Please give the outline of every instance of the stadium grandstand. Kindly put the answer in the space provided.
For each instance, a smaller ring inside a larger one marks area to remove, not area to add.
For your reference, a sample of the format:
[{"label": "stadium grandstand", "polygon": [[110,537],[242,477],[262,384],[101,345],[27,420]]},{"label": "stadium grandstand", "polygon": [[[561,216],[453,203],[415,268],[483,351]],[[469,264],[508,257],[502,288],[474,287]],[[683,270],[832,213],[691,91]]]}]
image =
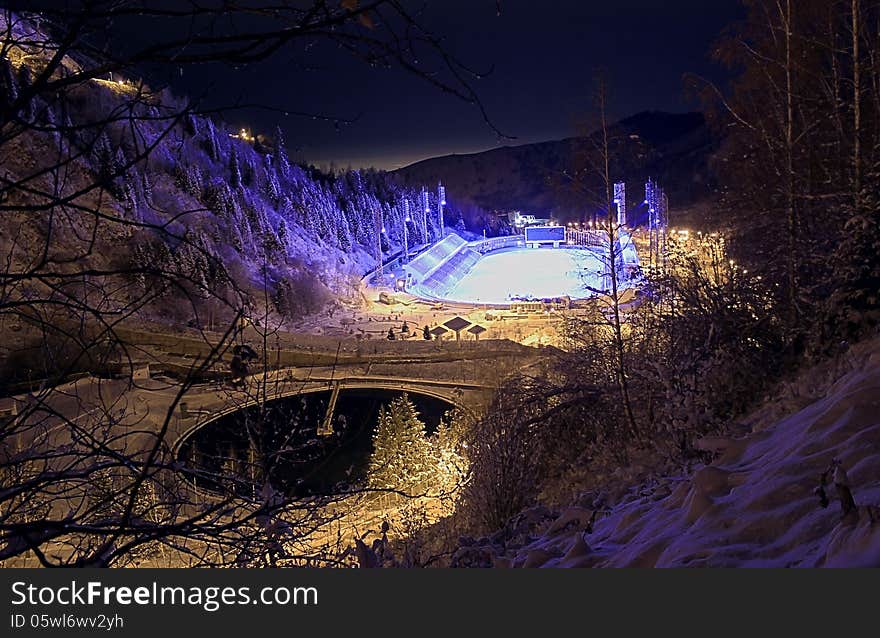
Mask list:
[{"label": "stadium grandstand", "polygon": [[464,275],[468,273],[480,258],[480,254],[469,248],[467,242],[455,233],[452,233],[421,254],[403,267],[407,281],[407,289],[421,296],[437,298],[441,298],[449,292]]}]

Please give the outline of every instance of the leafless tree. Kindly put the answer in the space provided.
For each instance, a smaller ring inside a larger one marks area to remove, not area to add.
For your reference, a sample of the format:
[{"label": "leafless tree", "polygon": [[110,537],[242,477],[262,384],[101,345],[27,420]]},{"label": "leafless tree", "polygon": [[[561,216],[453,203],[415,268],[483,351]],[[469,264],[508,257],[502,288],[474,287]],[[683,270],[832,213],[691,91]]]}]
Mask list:
[{"label": "leafless tree", "polygon": [[[279,560],[334,562],[332,543],[309,544],[338,514],[332,507],[338,496],[294,498],[274,488],[264,472],[272,454],[258,448],[250,468],[233,476],[204,476],[204,470],[181,462],[176,444],[187,428],[199,422],[200,397],[211,395],[232,406],[257,404],[257,422],[280,387],[292,386],[271,370],[281,365],[280,345],[272,346],[268,297],[242,287],[227,261],[210,251],[191,224],[211,212],[192,198],[161,197],[155,174],[170,171],[176,146],[187,127],[214,124],[198,117],[199,105],[137,79],[143,69],[165,65],[179,67],[217,61],[241,65],[258,62],[286,48],[305,66],[312,42],[329,41],[368,63],[398,66],[485,112],[469,82],[475,74],[444,48],[441,38],[422,25],[419,15],[397,1],[269,2],[190,4],[135,2],[31,3],[21,12],[3,9],[0,15],[0,242],[0,322],[4,407],[0,430],[0,560],[5,564],[104,566],[135,564],[180,565],[279,564]],[[261,321],[259,374],[243,374],[243,387],[231,387],[229,365],[243,325]],[[109,48],[115,23],[133,19],[158,34],[150,44],[125,50]],[[191,320],[192,328],[168,335],[168,326]],[[156,314],[165,314],[165,327],[155,322]]]},{"label": "leafless tree", "polygon": [[600,286],[586,286],[597,297],[595,303],[601,311],[585,318],[569,318],[567,330],[571,334],[586,330],[593,338],[604,339],[605,332],[610,332],[608,353],[614,363],[613,383],[619,389],[620,403],[631,436],[638,437],[639,430],[631,400],[627,364],[627,348],[626,329],[623,306],[632,292],[625,282],[624,243],[631,241],[619,222],[614,197],[614,165],[620,159],[615,157],[615,149],[620,147],[618,138],[626,134],[619,127],[613,128],[608,114],[608,86],[604,75],[601,71],[595,78],[593,115],[590,119],[590,133],[581,138],[577,164],[583,168],[571,177],[571,187],[579,191],[591,210],[600,212],[593,215],[590,225],[596,231],[590,231],[596,238],[603,270]]},{"label": "leafless tree", "polygon": [[831,333],[852,335],[871,314],[863,303],[876,273],[876,264],[864,262],[878,234],[876,219],[866,210],[875,206],[878,138],[877,24],[878,5],[860,0],[818,1],[748,0],[746,21],[726,34],[716,49],[716,57],[738,73],[729,91],[703,82],[709,112],[724,138],[717,164],[723,177],[725,214],[738,217],[732,250],[773,285],[785,307],[795,350],[811,338],[825,342]]}]

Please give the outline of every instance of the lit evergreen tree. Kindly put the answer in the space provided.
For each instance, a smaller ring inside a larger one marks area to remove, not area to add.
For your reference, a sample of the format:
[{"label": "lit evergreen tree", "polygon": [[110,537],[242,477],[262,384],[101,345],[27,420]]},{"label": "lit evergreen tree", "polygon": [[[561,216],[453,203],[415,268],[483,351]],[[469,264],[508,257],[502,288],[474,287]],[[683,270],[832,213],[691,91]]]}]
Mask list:
[{"label": "lit evergreen tree", "polygon": [[242,177],[237,153],[235,148],[233,147],[230,152],[229,168],[230,172],[230,183],[233,189],[239,189],[242,185]]},{"label": "lit evergreen tree", "polygon": [[461,213],[459,213],[458,220],[454,228],[459,233],[463,233],[467,231],[463,217]]},{"label": "lit evergreen tree", "polygon": [[290,171],[290,166],[285,147],[282,131],[280,127],[276,127],[275,132],[275,148],[273,156],[275,167],[278,173],[283,179],[287,179]]},{"label": "lit evergreen tree", "polygon": [[108,136],[106,132],[102,132],[100,136],[96,139],[92,149],[93,161],[93,166],[103,187],[109,188],[115,175],[114,164],[116,159]]},{"label": "lit evergreen tree", "polygon": [[220,156],[217,139],[216,138],[216,131],[213,122],[210,118],[206,118],[205,121],[206,125],[204,133],[205,137],[204,146],[210,158],[216,161]]},{"label": "lit evergreen tree", "polygon": [[287,242],[289,238],[288,233],[288,229],[286,221],[282,217],[278,223],[277,236],[280,243],[283,247],[287,247]]},{"label": "lit evergreen tree", "polygon": [[272,163],[272,157],[267,155],[265,159],[265,171],[266,195],[273,204],[277,204],[281,195],[281,188],[275,168]]},{"label": "lit evergreen tree", "polygon": [[409,397],[405,394],[395,399],[386,407],[380,409],[379,421],[373,439],[373,452],[371,456],[368,479],[370,487],[378,489],[393,489],[407,491],[417,486],[426,476],[431,466],[432,456],[430,444],[425,435],[425,427]]},{"label": "lit evergreen tree", "polygon": [[429,440],[432,446],[435,475],[432,481],[431,489],[440,494],[444,498],[455,500],[457,491],[465,482],[468,466],[466,455],[466,439],[468,430],[472,427],[472,421],[467,414],[459,409],[453,409],[445,414],[436,432]]},{"label": "lit evergreen tree", "polygon": [[245,152],[240,158],[241,180],[244,185],[250,187],[256,187],[256,168],[254,164],[254,153],[250,152]]}]

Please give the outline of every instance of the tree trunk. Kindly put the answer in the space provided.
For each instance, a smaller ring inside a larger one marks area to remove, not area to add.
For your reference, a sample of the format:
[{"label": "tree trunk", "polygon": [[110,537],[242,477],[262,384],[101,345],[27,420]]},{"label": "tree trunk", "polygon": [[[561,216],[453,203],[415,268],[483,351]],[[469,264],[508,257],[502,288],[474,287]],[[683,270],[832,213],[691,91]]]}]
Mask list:
[{"label": "tree trunk", "polygon": [[853,203],[855,210],[859,210],[861,206],[861,96],[860,40],[860,13],[859,0],[852,0],[851,7],[852,20],[853,90],[853,155],[852,159],[853,167]]},{"label": "tree trunk", "polygon": [[785,0],[784,9],[780,7],[785,39],[785,61],[784,65],[786,94],[785,119],[784,123],[786,175],[786,206],[788,250],[787,271],[789,312],[792,323],[796,321],[798,314],[798,258],[797,254],[798,246],[797,236],[798,224],[795,200],[794,155],[793,157],[794,131],[793,65],[791,45],[792,41],[792,21],[791,0]]},{"label": "tree trunk", "polygon": [[629,384],[626,372],[625,349],[620,311],[620,295],[617,271],[617,234],[616,218],[612,214],[613,200],[612,181],[610,173],[610,154],[606,108],[606,89],[604,79],[600,79],[597,95],[602,135],[602,176],[605,188],[606,228],[608,243],[609,280],[611,287],[612,324],[616,373],[622,401],[632,436],[639,437],[639,431],[632,408],[629,390]]}]

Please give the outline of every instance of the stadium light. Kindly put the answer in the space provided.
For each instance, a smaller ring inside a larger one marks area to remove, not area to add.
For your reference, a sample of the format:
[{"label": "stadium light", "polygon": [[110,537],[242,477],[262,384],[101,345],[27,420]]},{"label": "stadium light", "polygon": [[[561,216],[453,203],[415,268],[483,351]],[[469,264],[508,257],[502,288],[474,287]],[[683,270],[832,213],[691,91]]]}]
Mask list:
[{"label": "stadium light", "polygon": [[619,225],[624,226],[626,225],[626,199],[625,182],[618,182],[614,184],[614,203],[617,207],[618,219],[617,221]]},{"label": "stadium light", "polygon": [[427,216],[430,211],[428,195],[427,191],[423,188],[421,192],[422,200],[422,228],[424,236],[424,240],[426,244],[429,242],[428,233]]},{"label": "stadium light", "polygon": [[441,238],[445,237],[445,231],[444,208],[446,204],[446,199],[445,188],[442,184],[438,182],[438,213],[440,228],[440,236]]}]

